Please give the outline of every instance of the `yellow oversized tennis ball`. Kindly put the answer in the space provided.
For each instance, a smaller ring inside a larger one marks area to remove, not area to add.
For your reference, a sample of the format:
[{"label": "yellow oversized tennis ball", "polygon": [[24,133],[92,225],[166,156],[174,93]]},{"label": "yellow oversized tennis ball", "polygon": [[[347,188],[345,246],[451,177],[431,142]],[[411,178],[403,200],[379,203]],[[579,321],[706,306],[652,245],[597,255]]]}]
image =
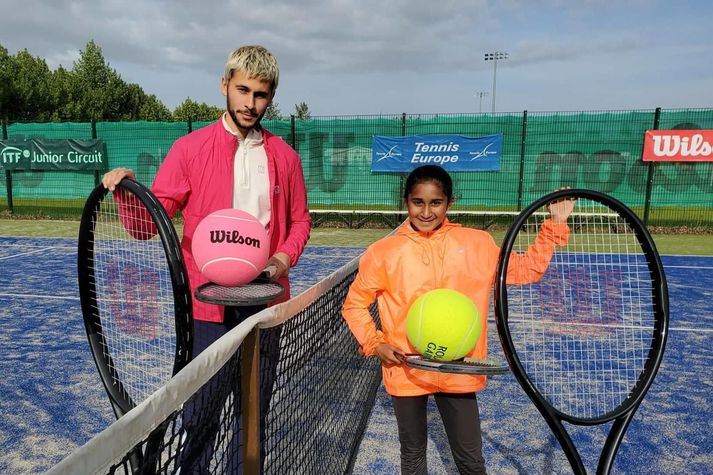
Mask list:
[{"label": "yellow oversized tennis ball", "polygon": [[475,347],[481,332],[481,319],[479,311],[473,302],[465,295],[454,290],[446,289],[437,289],[428,292],[417,298],[411,306],[407,315],[407,335],[410,342],[419,353],[426,358],[435,360],[448,361],[459,359],[467,354]]}]

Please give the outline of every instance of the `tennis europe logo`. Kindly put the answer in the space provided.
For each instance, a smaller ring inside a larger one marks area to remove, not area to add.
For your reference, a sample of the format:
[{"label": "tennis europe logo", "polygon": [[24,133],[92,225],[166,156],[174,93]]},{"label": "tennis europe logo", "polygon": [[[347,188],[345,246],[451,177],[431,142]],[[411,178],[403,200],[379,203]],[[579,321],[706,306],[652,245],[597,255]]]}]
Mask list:
[{"label": "tennis europe logo", "polygon": [[419,136],[400,136],[394,137],[374,136],[372,144],[372,172],[408,172],[418,166],[428,164],[438,165],[450,171],[499,171],[499,163],[502,144],[502,134],[475,138],[455,135]]},{"label": "tennis europe logo", "polygon": [[646,132],[642,157],[643,161],[665,161],[680,162],[713,161],[713,130],[648,130]]}]

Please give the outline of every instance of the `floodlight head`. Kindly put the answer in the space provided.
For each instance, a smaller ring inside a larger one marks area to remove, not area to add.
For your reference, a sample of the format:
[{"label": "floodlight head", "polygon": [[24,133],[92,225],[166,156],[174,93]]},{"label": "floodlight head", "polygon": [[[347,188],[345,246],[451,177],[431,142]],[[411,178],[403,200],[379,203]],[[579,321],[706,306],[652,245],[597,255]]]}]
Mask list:
[{"label": "floodlight head", "polygon": [[489,60],[495,60],[508,59],[509,52],[494,51],[496,52],[486,53],[485,52],[484,59],[484,60],[488,61]]}]

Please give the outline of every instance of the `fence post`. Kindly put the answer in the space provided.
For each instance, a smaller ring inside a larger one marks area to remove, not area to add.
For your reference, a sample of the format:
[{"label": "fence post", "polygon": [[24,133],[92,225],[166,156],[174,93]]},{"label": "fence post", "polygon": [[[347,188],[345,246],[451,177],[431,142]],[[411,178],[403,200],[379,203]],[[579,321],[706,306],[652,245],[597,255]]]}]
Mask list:
[{"label": "fence post", "polygon": [[[649,217],[651,201],[651,198],[655,167],[655,162],[649,162],[648,167],[647,179],[645,197],[643,222],[645,226],[648,226]],[[661,108],[657,107],[655,111],[654,121],[653,126],[653,130],[658,130],[660,122]]]},{"label": "fence post", "polygon": [[[10,170],[6,169],[5,171],[6,183],[6,188],[8,208],[11,215],[14,213],[13,199],[12,192],[12,174]],[[7,128],[8,120],[6,117],[2,122],[2,139],[7,141],[8,137]]]},{"label": "fence post", "polygon": [[527,110],[523,110],[523,114],[521,140],[520,165],[518,187],[517,210],[520,211],[522,210],[522,204],[524,181],[525,152],[526,148],[527,120]]},{"label": "fence post", "polygon": [[[91,123],[91,135],[92,139],[97,139],[96,120],[92,118]],[[93,175],[94,173],[94,185],[96,186],[99,184],[100,180],[100,174],[99,170],[94,170]]]},{"label": "fence post", "polygon": [[296,125],[296,119],[294,114],[290,114],[290,125],[291,141],[292,143],[290,144],[295,151],[297,151],[297,146]]},{"label": "fence post", "polygon": [[187,123],[187,133],[191,133],[193,130],[192,122],[192,118],[188,118]]},{"label": "fence post", "polygon": [[[399,187],[398,192],[396,197],[397,203],[397,208],[400,212],[404,210],[404,203],[401,198],[404,190],[405,184],[405,180],[404,173],[399,173]],[[405,138],[407,131],[407,117],[406,113],[402,113],[401,122],[401,136]],[[398,222],[398,217],[396,221]]]}]

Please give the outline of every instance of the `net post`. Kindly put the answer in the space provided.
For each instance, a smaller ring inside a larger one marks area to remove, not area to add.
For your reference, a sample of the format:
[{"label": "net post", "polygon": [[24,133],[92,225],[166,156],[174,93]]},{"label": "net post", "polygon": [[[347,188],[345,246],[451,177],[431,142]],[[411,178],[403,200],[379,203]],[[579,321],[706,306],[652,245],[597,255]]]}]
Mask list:
[{"label": "net post", "polygon": [[243,455],[244,467],[243,474],[248,475],[258,475],[260,471],[260,376],[260,353],[259,349],[260,333],[259,327],[255,327],[246,337],[242,345],[241,366],[241,407],[243,426]]}]

